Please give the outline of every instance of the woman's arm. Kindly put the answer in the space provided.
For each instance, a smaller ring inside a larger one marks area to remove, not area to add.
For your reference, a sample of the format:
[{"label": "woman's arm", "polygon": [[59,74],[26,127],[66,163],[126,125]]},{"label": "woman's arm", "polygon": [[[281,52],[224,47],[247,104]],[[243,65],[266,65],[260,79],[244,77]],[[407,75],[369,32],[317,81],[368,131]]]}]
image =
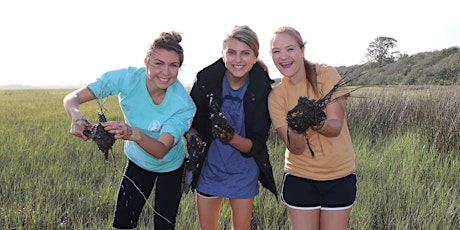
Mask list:
[{"label": "woman's arm", "polygon": [[138,129],[132,127],[121,121],[109,121],[102,124],[104,128],[110,133],[114,134],[114,138],[119,139],[128,140],[136,142],[143,150],[151,155],[156,158],[162,158],[172,147],[174,143],[174,136],[166,132],[161,134],[157,140],[147,135]]},{"label": "woman's arm", "polygon": [[251,139],[243,137],[235,133],[233,137],[228,143],[232,145],[233,147],[237,149],[241,152],[245,153],[249,153],[251,149],[253,144],[251,140]]},{"label": "woman's arm", "polygon": [[283,141],[290,152],[294,154],[301,154],[305,151],[306,147],[306,143],[305,134],[303,133],[298,133],[292,129],[287,126],[283,126],[276,129],[276,131],[278,135]]},{"label": "woman's arm", "polygon": [[339,135],[342,129],[344,119],[345,115],[346,103],[347,98],[345,97],[344,97],[328,104],[325,109],[326,115],[327,116],[322,126],[318,127],[313,127],[316,131],[323,135],[327,137],[335,137]]},{"label": "woman's arm", "polygon": [[86,141],[91,138],[84,135],[82,131],[90,129],[92,125],[82,113],[79,109],[79,105],[88,101],[93,100],[96,98],[92,91],[87,87],[85,86],[70,93],[65,96],[63,100],[64,107],[67,113],[71,116],[72,120],[70,131],[71,134],[81,138]]}]

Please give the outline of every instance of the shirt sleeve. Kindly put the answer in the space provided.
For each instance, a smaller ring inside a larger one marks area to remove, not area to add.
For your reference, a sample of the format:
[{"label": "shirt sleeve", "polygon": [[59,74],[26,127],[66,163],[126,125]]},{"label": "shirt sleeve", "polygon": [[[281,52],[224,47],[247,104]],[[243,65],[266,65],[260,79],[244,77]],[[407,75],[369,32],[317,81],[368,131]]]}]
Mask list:
[{"label": "shirt sleeve", "polygon": [[287,113],[286,108],[286,103],[282,101],[284,97],[280,94],[281,90],[274,88],[269,95],[268,101],[270,118],[271,118],[274,130],[275,129],[276,129],[283,126],[287,126],[286,113]]},{"label": "shirt sleeve", "polygon": [[134,67],[130,67],[124,69],[109,71],[105,73],[100,77],[93,82],[88,85],[88,87],[94,94],[98,98],[105,98],[109,96],[114,96],[118,94],[123,86],[127,84],[125,81],[130,80],[126,76],[130,75],[138,69]]},{"label": "shirt sleeve", "polygon": [[[318,80],[322,91],[325,92],[322,94],[326,95],[329,91],[331,91],[333,88],[341,79],[340,75],[334,67],[326,65],[320,65],[319,72]],[[350,92],[346,86],[342,86],[342,87],[336,90],[333,94],[331,98],[334,98],[345,95]]]},{"label": "shirt sleeve", "polygon": [[169,133],[174,136],[174,140],[175,144],[180,141],[186,131],[190,129],[192,121],[196,111],[196,107],[192,100],[185,90],[175,89],[178,91],[174,93],[175,100],[173,100],[174,106],[178,109],[174,113],[174,115],[169,118],[166,122],[161,132],[165,132]]}]

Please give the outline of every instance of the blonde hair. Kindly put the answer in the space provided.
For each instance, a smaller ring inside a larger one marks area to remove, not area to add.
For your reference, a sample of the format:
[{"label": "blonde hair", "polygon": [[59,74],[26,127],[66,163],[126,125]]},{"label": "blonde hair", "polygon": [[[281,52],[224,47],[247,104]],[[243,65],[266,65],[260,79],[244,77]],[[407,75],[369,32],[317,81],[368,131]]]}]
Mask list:
[{"label": "blonde hair", "polygon": [[[305,48],[306,43],[307,42],[303,40],[301,35],[297,30],[292,27],[286,26],[282,26],[277,29],[273,34],[272,38],[270,41],[270,46],[274,45],[273,44],[273,41],[276,35],[284,33],[289,35],[294,39],[301,49]],[[319,92],[317,78],[317,74],[315,66],[312,62],[308,61],[304,56],[304,64],[306,72],[306,76],[307,80],[312,87],[313,90],[316,95],[319,95]],[[271,51],[270,49],[270,54],[272,54]]]},{"label": "blonde hair", "polygon": [[254,53],[259,63],[266,72],[268,72],[268,68],[264,62],[258,58],[259,54],[259,46],[260,48],[258,37],[256,33],[249,27],[245,25],[241,26],[236,25],[233,28],[227,35],[223,42],[223,50],[227,48],[227,44],[230,39],[237,39],[237,40],[242,42],[249,46],[249,47]]}]

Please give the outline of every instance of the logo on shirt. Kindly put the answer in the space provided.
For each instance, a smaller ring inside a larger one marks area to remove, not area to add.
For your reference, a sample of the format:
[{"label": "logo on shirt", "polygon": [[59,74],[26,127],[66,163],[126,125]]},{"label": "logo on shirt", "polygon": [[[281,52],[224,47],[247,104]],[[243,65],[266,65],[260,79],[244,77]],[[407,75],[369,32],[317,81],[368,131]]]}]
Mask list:
[{"label": "logo on shirt", "polygon": [[160,121],[156,120],[155,120],[151,122],[148,128],[149,131],[154,132],[159,132],[161,128],[161,124]]}]

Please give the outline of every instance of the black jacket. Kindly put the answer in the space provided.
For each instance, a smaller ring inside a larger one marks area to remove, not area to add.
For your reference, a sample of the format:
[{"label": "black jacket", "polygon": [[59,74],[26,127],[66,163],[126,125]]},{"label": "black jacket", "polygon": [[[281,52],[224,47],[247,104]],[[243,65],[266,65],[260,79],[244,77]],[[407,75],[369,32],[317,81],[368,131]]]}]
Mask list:
[{"label": "black jacket", "polygon": [[[244,96],[243,100],[245,115],[245,123],[246,137],[252,140],[253,146],[249,153],[240,153],[245,157],[254,157],[255,160],[260,170],[259,180],[263,186],[273,193],[277,198],[277,191],[273,175],[272,167],[269,160],[268,149],[266,144],[268,137],[271,124],[268,109],[268,95],[272,89],[271,85],[274,81],[270,79],[268,74],[259,63],[256,63],[250,72],[250,82]],[[208,95],[212,92],[217,103],[221,106],[222,96],[222,84],[226,68],[222,58],[199,72],[192,88],[190,94],[194,102],[197,107],[197,111],[193,120],[192,127],[197,130],[207,144],[202,161],[199,165],[201,166],[207,154],[210,144],[213,139],[211,128],[211,122],[209,118],[209,106]],[[202,167],[199,167],[195,174],[194,180],[192,186],[195,187]]]}]

